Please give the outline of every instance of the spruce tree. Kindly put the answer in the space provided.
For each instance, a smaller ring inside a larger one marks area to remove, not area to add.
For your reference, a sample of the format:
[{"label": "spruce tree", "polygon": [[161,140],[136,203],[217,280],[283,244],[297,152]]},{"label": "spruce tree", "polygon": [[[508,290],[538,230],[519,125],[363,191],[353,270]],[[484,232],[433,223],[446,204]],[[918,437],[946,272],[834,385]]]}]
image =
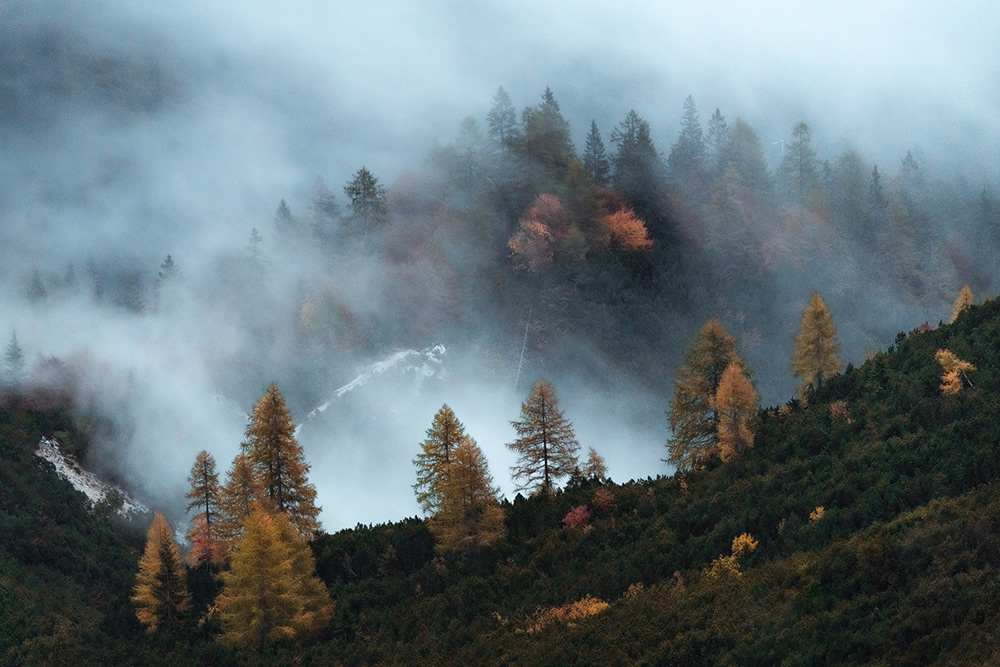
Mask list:
[{"label": "spruce tree", "polygon": [[722,153],[727,140],[729,128],[726,120],[717,107],[709,120],[706,141],[706,148],[707,158],[711,167],[717,171]]},{"label": "spruce tree", "polygon": [[713,401],[713,407],[719,418],[717,439],[720,456],[724,463],[732,460],[743,451],[753,446],[754,433],[752,424],[758,407],[758,395],[752,383],[739,363],[733,361],[727,367],[723,374]]},{"label": "spruce tree", "polygon": [[481,548],[490,546],[502,539],[505,533],[504,513],[498,501],[499,489],[494,486],[484,455],[473,439],[465,435],[454,450],[440,489],[440,510],[430,521],[430,527],[437,539],[439,550],[470,553]]},{"label": "spruce tree", "polygon": [[585,168],[591,175],[596,185],[603,186],[609,185],[610,164],[603,141],[595,121],[592,121],[590,130],[587,136],[582,161]]},{"label": "spruce tree", "polygon": [[223,590],[215,601],[222,627],[221,642],[231,646],[242,646],[261,651],[275,643],[290,640],[323,627],[329,622],[332,612],[332,603],[325,587],[314,574],[315,564],[308,544],[283,514],[271,514],[256,505],[245,523],[243,535],[237,543],[232,557],[230,570],[222,573]]},{"label": "spruce tree", "polygon": [[534,383],[531,394],[521,406],[521,421],[510,421],[518,436],[516,440],[506,446],[519,454],[517,464],[511,468],[512,475],[518,482],[518,490],[529,489],[534,492],[551,493],[556,479],[572,474],[577,468],[577,454],[579,447],[572,425],[559,409],[557,397],[551,384],[543,379]]},{"label": "spruce tree", "polygon": [[693,97],[689,95],[684,102],[681,129],[677,142],[672,146],[667,161],[667,165],[673,182],[685,189],[696,182],[704,167],[705,153],[705,143],[704,136]]},{"label": "spruce tree", "polygon": [[667,413],[672,435],[668,441],[668,462],[676,466],[679,471],[689,470],[699,465],[716,453],[719,422],[719,414],[713,402],[726,368],[734,362],[746,373],[745,362],[737,355],[735,339],[717,319],[710,319],[701,328],[689,347],[674,380],[675,394]]},{"label": "spruce tree", "polygon": [[5,354],[5,375],[6,385],[15,390],[19,389],[25,378],[25,357],[23,349],[19,342],[15,331],[12,332]]},{"label": "spruce tree", "polygon": [[321,510],[315,505],[316,489],[306,478],[310,466],[304,459],[302,450],[294,436],[294,425],[283,398],[273,383],[255,406],[245,440],[247,456],[252,465],[262,493],[275,510],[286,515],[303,536],[310,539],[319,526],[316,518]]},{"label": "spruce tree", "polygon": [[839,372],[841,365],[838,355],[839,343],[835,340],[836,330],[831,314],[820,294],[816,292],[803,313],[799,332],[796,336],[791,366],[794,374],[802,379],[803,384],[800,388],[800,395],[805,396],[809,387],[821,388],[823,381]]},{"label": "spruce tree", "polygon": [[185,576],[178,547],[173,538],[173,533],[162,512],[157,512],[148,531],[145,550],[139,562],[139,569],[131,601],[136,605],[136,616],[150,633],[161,630],[172,631],[176,628],[190,601],[185,582]]},{"label": "spruce tree", "polygon": [[344,191],[350,203],[349,221],[356,233],[360,232],[362,239],[366,241],[372,228],[388,222],[387,191],[366,167],[362,166],[344,187]]},{"label": "spruce tree", "polygon": [[798,122],[793,129],[791,141],[784,145],[782,160],[779,169],[780,180],[783,194],[787,200],[800,204],[804,204],[809,191],[819,183],[818,164],[815,151],[811,145],[811,132],[807,124],[803,122]]},{"label": "spruce tree", "polygon": [[417,482],[413,487],[420,505],[425,514],[432,515],[437,513],[441,506],[443,487],[454,450],[463,439],[467,437],[463,425],[446,403],[435,415],[431,425],[426,432],[426,438],[421,445],[421,452],[413,462],[417,473]]}]

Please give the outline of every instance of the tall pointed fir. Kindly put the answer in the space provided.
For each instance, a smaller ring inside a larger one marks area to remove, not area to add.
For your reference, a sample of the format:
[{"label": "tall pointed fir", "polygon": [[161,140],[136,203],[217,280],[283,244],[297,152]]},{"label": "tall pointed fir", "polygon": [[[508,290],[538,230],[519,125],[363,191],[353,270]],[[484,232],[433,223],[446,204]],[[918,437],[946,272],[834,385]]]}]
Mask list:
[{"label": "tall pointed fir", "polygon": [[15,390],[19,389],[25,378],[25,357],[23,349],[18,340],[16,331],[12,331],[11,336],[5,354],[5,385]]},{"label": "tall pointed fir", "polygon": [[710,319],[701,328],[692,342],[678,371],[674,382],[675,394],[667,413],[672,434],[668,442],[668,462],[676,466],[679,471],[689,470],[700,465],[717,452],[717,442],[720,416],[714,404],[714,400],[724,373],[729,365],[735,363],[746,373],[746,365],[736,352],[736,340],[717,319]]},{"label": "tall pointed fir", "polygon": [[698,182],[700,175],[704,168],[705,154],[705,143],[704,136],[693,97],[689,95],[684,102],[680,133],[677,142],[673,144],[667,159],[667,164],[672,182],[685,191]]},{"label": "tall pointed fir", "polygon": [[819,164],[816,156],[816,152],[811,145],[811,132],[807,124],[801,121],[794,126],[791,140],[784,145],[782,159],[778,172],[782,193],[787,201],[796,203],[801,205],[806,203],[807,195],[819,182]]},{"label": "tall pointed fir", "polygon": [[315,565],[308,544],[283,514],[271,514],[256,505],[246,521],[243,535],[235,546],[230,569],[222,574],[223,589],[215,603],[222,626],[221,642],[231,646],[241,646],[260,651],[273,644],[289,640],[324,627],[331,618],[333,605],[328,591],[314,573]]},{"label": "tall pointed fir", "polygon": [[443,478],[440,490],[440,510],[430,521],[430,528],[437,538],[439,550],[471,553],[481,548],[491,546],[503,538],[505,532],[504,513],[498,499],[499,490],[494,484],[483,453],[473,439],[465,435],[453,452],[447,475]]},{"label": "tall pointed fir", "polygon": [[706,136],[706,155],[708,163],[711,169],[718,171],[720,164],[720,159],[727,140],[729,128],[726,120],[717,107],[709,120]]},{"label": "tall pointed fir", "polygon": [[203,450],[197,456],[188,479],[191,487],[186,496],[189,500],[186,510],[197,509],[192,528],[186,537],[194,544],[188,557],[190,562],[196,565],[204,563],[217,564],[222,560],[224,551],[220,531],[220,489],[215,460],[208,452]]},{"label": "tall pointed fir", "polygon": [[791,365],[794,374],[802,379],[803,383],[799,390],[801,397],[805,397],[810,387],[821,388],[823,381],[838,373],[842,365],[838,357],[839,344],[836,340],[836,329],[830,312],[819,292],[815,292],[809,304],[803,313],[799,332],[796,336]]},{"label": "tall pointed fir", "polygon": [[185,576],[178,547],[173,538],[173,533],[162,512],[157,512],[148,530],[145,550],[139,562],[139,569],[131,601],[136,605],[136,616],[149,632],[175,630],[191,601],[185,583]]},{"label": "tall pointed fir", "polygon": [[417,500],[425,514],[430,515],[436,514],[440,510],[442,498],[442,490],[449,466],[452,462],[453,451],[466,436],[464,427],[450,407],[446,403],[435,415],[431,425],[426,432],[426,438],[420,446],[421,452],[413,462],[416,468],[417,481],[413,488],[417,496]]},{"label": "tall pointed fir", "polygon": [[263,494],[273,509],[286,515],[289,520],[304,537],[310,539],[319,527],[317,519],[320,509],[315,505],[316,489],[306,478],[310,465],[304,461],[303,452],[294,435],[294,425],[283,398],[273,383],[255,406],[246,434],[246,451]]},{"label": "tall pointed fir", "polygon": [[582,159],[583,165],[593,178],[595,184],[602,186],[608,185],[610,174],[610,161],[606,152],[605,146],[595,121],[592,121],[586,140]]},{"label": "tall pointed fir", "polygon": [[578,466],[577,455],[579,445],[571,422],[565,418],[558,406],[558,401],[553,386],[547,380],[539,380],[534,383],[530,396],[521,404],[521,421],[510,421],[519,438],[506,445],[518,454],[518,461],[510,470],[519,490],[530,490],[534,492],[551,493],[557,479],[572,474]]}]

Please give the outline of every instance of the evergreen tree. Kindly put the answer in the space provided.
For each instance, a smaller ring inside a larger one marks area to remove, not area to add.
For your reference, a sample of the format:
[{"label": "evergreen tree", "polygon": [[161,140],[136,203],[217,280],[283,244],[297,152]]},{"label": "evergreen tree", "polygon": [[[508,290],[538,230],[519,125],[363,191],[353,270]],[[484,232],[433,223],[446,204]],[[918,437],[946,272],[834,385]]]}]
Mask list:
[{"label": "evergreen tree", "polygon": [[879,234],[884,230],[888,217],[887,213],[888,205],[881,180],[881,176],[876,165],[873,169],[868,184],[866,214],[865,218],[864,239],[871,241],[877,239]]},{"label": "evergreen tree", "polygon": [[283,514],[270,514],[257,505],[245,522],[244,533],[237,543],[232,557],[230,570],[221,574],[224,588],[215,601],[222,627],[221,642],[231,646],[242,646],[260,651],[277,642],[287,641],[322,628],[328,623],[332,614],[332,602],[325,587],[314,574],[315,564],[308,544]]},{"label": "evergreen tree", "polygon": [[488,137],[495,150],[502,154],[507,154],[512,141],[517,138],[516,113],[509,95],[501,85],[494,96],[492,106],[487,116]]},{"label": "evergreen tree", "polygon": [[387,195],[385,189],[378,180],[366,167],[362,166],[354,175],[351,181],[344,186],[344,191],[350,203],[350,210],[349,219],[355,231],[361,230],[363,240],[367,241],[368,235],[371,229],[388,221]]},{"label": "evergreen tree", "polygon": [[249,269],[255,275],[265,267],[267,263],[267,259],[263,251],[263,237],[254,226],[251,231],[246,248],[250,258]]},{"label": "evergreen tree", "polygon": [[421,452],[413,462],[417,473],[417,482],[413,487],[420,505],[425,514],[432,515],[440,511],[442,499],[442,490],[452,458],[453,451],[466,436],[464,427],[446,403],[435,415],[431,425],[426,432],[426,438],[421,445]]},{"label": "evergreen tree", "polygon": [[612,182],[614,187],[631,206],[639,218],[644,221],[654,237],[660,241],[671,242],[675,236],[668,223],[669,200],[666,191],[666,169],[651,138],[649,124],[632,109],[612,133],[611,138],[617,149],[612,161]]},{"label": "evergreen tree", "polygon": [[157,512],[148,531],[145,550],[141,558],[132,600],[136,607],[136,616],[146,627],[148,632],[163,630],[172,631],[176,628],[190,601],[185,582],[185,577],[178,548],[173,538],[173,534],[162,512]]},{"label": "evergreen tree", "polygon": [[235,457],[231,468],[227,474],[227,482],[219,491],[219,520],[218,533],[222,539],[232,544],[241,536],[243,524],[250,513],[254,504],[263,500],[263,493],[256,475],[251,460],[244,452]]},{"label": "evergreen tree", "polygon": [[521,134],[512,144],[520,156],[527,159],[530,167],[541,169],[545,176],[561,181],[565,176],[572,161],[575,157],[575,150],[572,143],[569,124],[562,115],[558,104],[550,88],[546,87],[542,100],[536,107],[526,107],[522,113]]},{"label": "evergreen tree", "polygon": [[732,460],[743,451],[753,446],[754,433],[752,425],[758,406],[758,396],[753,384],[746,374],[740,363],[732,362],[726,368],[719,383],[712,405],[718,416],[718,446],[721,459],[725,462]]},{"label": "evergreen tree", "polygon": [[294,425],[285,405],[284,399],[272,382],[268,390],[255,406],[246,434],[246,452],[263,494],[275,510],[286,515],[289,520],[304,537],[311,538],[319,526],[316,518],[321,510],[315,504],[316,488],[305,479],[310,467],[304,460],[302,450],[294,436]]},{"label": "evergreen tree", "polygon": [[724,116],[719,112],[721,111],[717,108],[709,120],[706,141],[706,150],[707,158],[711,167],[717,171],[719,166],[723,151],[727,141],[729,128]]},{"label": "evergreen tree", "polygon": [[821,388],[823,381],[839,372],[841,365],[838,355],[839,345],[835,340],[836,330],[831,314],[820,294],[816,291],[803,314],[799,332],[795,338],[795,346],[791,364],[794,374],[803,380],[803,384],[800,388],[800,394],[804,396],[809,387]]},{"label": "evergreen tree", "polygon": [[738,118],[728,130],[727,139],[721,154],[721,162],[724,170],[733,174],[739,184],[757,193],[765,193],[770,191],[771,181],[761,141],[756,133],[748,123]]},{"label": "evergreen tree", "polygon": [[195,509],[199,510],[194,519],[194,525],[186,537],[200,546],[198,558],[208,557],[214,565],[220,561],[221,549],[215,546],[221,543],[219,525],[220,490],[215,459],[208,452],[203,450],[197,456],[188,480],[192,487],[186,496],[189,500],[186,510]]},{"label": "evergreen tree", "polygon": [[157,276],[157,282],[161,285],[177,276],[179,270],[171,254],[168,254],[161,264]]},{"label": "evergreen tree", "polygon": [[473,552],[480,548],[490,546],[502,539],[505,533],[504,512],[498,501],[499,489],[495,487],[483,453],[473,439],[464,435],[453,452],[440,488],[439,512],[430,520],[430,527],[437,539],[439,548],[443,551]]},{"label": "evergreen tree", "polygon": [[697,183],[704,168],[705,154],[705,141],[704,136],[693,97],[689,95],[684,101],[681,131],[677,141],[672,147],[667,160],[667,164],[672,181],[684,190]]},{"label": "evergreen tree", "polygon": [[952,313],[949,322],[953,324],[961,312],[974,304],[974,297],[970,288],[967,284],[962,287],[959,295],[953,303]]},{"label": "evergreen tree", "polygon": [[17,338],[16,331],[12,331],[5,355],[6,385],[15,390],[19,389],[24,381],[26,373],[25,371],[26,365],[24,352]]},{"label": "evergreen tree", "polygon": [[689,470],[699,465],[716,453],[720,416],[714,400],[724,373],[731,364],[736,364],[747,374],[745,363],[736,352],[736,340],[717,319],[710,319],[701,328],[688,349],[674,381],[675,395],[667,413],[672,435],[668,441],[668,462],[676,466],[679,471]]},{"label": "evergreen tree", "polygon": [[792,201],[799,204],[805,204],[807,195],[819,182],[818,163],[815,150],[811,147],[811,133],[807,124],[803,122],[798,122],[793,129],[791,141],[785,145],[779,171],[782,193],[788,201]]},{"label": "evergreen tree", "polygon": [[558,408],[558,402],[552,385],[543,379],[534,383],[531,394],[521,406],[521,420],[510,422],[519,437],[506,446],[518,453],[518,463],[510,469],[513,477],[518,483],[518,490],[530,489],[534,492],[550,493],[553,489],[555,480],[572,474],[577,467],[577,452],[579,448],[572,425]]},{"label": "evergreen tree", "polygon": [[582,158],[583,165],[591,175],[595,184],[602,186],[608,185],[610,173],[610,164],[603,141],[595,121],[592,121],[589,133],[588,133]]},{"label": "evergreen tree", "polygon": [[[309,211],[313,236],[328,249],[335,247],[340,233],[341,213],[340,207],[333,193],[327,186],[322,177],[317,177],[312,189]],[[289,210],[286,217],[280,206],[277,215],[282,215],[284,230],[295,231],[294,221]]]}]

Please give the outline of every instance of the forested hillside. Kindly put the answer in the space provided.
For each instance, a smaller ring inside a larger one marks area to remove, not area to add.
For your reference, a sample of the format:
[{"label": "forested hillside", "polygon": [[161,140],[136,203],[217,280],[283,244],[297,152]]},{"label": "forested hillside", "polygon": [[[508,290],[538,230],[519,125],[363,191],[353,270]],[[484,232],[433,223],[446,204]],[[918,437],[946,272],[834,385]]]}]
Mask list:
[{"label": "forested hillside", "polygon": [[[24,403],[4,409],[5,535],[3,554],[4,658],[9,664],[111,661],[141,655],[147,664],[210,660],[218,664],[317,662],[420,664],[461,664],[512,661],[549,664],[652,661],[669,664],[934,662],[981,665],[996,659],[996,569],[1000,564],[997,440],[1000,362],[995,341],[1000,328],[1000,307],[993,301],[961,311],[954,324],[901,334],[893,347],[829,380],[803,404],[797,400],[758,412],[755,445],[724,464],[715,457],[703,469],[622,484],[577,475],[559,492],[503,502],[505,536],[499,542],[470,552],[435,549],[435,532],[420,518],[317,535],[311,541],[317,572],[335,602],[328,628],[259,652],[225,648],[212,637],[219,627],[195,621],[205,609],[203,569],[186,574],[197,603],[173,632],[143,633],[128,601],[138,563],[137,543],[117,536],[105,518],[85,510],[83,496],[66,489],[30,450],[42,432],[77,437],[61,413]],[[958,393],[942,392],[944,370],[934,355],[945,348],[975,366]]]}]

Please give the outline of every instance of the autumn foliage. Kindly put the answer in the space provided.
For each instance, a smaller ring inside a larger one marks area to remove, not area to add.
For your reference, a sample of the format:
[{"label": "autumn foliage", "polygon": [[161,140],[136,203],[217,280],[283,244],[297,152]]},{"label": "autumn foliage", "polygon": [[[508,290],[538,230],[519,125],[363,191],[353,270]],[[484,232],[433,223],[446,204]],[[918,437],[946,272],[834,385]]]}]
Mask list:
[{"label": "autumn foliage", "polygon": [[173,533],[162,512],[157,512],[148,530],[145,550],[140,560],[132,600],[136,607],[136,616],[149,632],[176,629],[182,615],[188,609],[190,598],[186,587],[184,571],[178,547],[173,538]]},{"label": "autumn foliage", "polygon": [[540,611],[535,620],[527,629],[528,634],[540,632],[553,625],[560,624],[570,624],[575,621],[597,614],[606,610],[609,606],[607,602],[589,595],[580,600],[556,607]]},{"label": "autumn foliage", "polygon": [[643,250],[651,248],[653,243],[649,236],[648,231],[643,221],[638,218],[633,210],[629,208],[624,208],[602,218],[604,244],[608,247],[619,250]]},{"label": "autumn foliage", "polygon": [[943,394],[948,395],[958,394],[965,385],[972,386],[967,374],[977,369],[974,365],[959,358],[948,349],[939,349],[934,357],[943,369],[940,388]]}]

